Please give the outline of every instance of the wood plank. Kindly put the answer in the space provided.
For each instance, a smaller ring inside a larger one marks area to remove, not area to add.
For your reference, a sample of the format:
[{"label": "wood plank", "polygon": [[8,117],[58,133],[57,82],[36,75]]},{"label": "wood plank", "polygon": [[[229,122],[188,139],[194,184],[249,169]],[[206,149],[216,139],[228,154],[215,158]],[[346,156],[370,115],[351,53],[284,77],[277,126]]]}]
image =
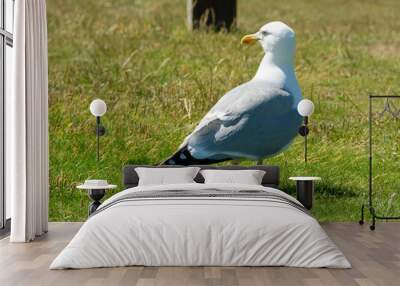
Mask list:
[{"label": "wood plank", "polygon": [[398,273],[400,273],[400,222],[379,223],[375,232],[369,231],[368,226],[360,226],[355,223],[330,223],[322,225],[328,234],[349,259],[352,264],[353,269],[315,269],[280,267],[142,267],[144,266],[74,270],[64,270],[52,271],[48,269],[50,263],[80,228],[81,223],[50,223],[50,232],[32,243],[24,244],[10,244],[7,238],[0,241],[0,285],[4,286],[13,285],[67,285],[104,285],[179,286],[183,285],[204,286],[226,285],[233,286],[298,285],[312,286],[323,285],[359,285],[363,286],[398,285]]}]

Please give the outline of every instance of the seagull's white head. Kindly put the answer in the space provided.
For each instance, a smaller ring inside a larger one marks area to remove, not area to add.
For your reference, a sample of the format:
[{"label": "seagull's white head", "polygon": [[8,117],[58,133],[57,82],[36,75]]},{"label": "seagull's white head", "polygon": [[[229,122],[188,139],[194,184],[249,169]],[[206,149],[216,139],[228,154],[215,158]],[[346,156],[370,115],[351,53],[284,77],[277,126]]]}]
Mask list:
[{"label": "seagull's white head", "polygon": [[278,60],[288,60],[292,61],[294,57],[296,41],[295,40],[295,32],[287,25],[282,22],[278,21],[274,21],[266,24],[260,28],[260,30],[256,33],[244,36],[241,41],[242,44],[251,44],[257,41],[260,43],[266,53],[270,53],[272,57]]}]

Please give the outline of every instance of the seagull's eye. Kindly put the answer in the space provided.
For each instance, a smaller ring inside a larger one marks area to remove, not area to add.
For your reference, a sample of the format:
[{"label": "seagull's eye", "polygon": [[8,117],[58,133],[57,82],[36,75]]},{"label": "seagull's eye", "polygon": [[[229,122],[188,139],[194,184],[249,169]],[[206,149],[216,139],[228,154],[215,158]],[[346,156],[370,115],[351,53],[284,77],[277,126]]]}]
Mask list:
[{"label": "seagull's eye", "polygon": [[267,31],[261,31],[262,36],[265,37],[269,34]]}]

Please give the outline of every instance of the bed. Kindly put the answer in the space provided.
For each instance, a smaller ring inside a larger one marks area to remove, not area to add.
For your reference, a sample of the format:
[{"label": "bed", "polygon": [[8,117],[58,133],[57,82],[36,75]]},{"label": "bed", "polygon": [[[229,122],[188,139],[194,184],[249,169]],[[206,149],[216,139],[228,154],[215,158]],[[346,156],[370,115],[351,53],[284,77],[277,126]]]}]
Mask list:
[{"label": "bed", "polygon": [[[136,171],[141,166],[131,165],[123,168],[123,183],[126,189],[107,199],[91,217],[86,221],[73,239],[50,265],[50,269],[112,267],[136,265],[153,266],[274,266],[351,268],[350,264],[343,254],[311,215],[299,202],[289,195],[279,190],[279,168],[275,166],[255,166],[251,167],[229,166],[220,167],[210,166],[197,166],[202,170],[216,169],[233,170],[260,170],[265,171],[260,185],[251,185],[231,183],[205,183],[202,175],[198,172],[193,183],[173,184],[138,185],[139,177]],[[181,166],[164,166],[168,168],[181,168]]]}]

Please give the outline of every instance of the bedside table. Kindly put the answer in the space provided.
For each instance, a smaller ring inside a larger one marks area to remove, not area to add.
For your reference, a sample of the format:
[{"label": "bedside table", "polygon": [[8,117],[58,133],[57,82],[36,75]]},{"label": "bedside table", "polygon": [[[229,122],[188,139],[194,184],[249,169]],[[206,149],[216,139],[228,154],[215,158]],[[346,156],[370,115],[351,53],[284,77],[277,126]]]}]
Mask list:
[{"label": "bedside table", "polygon": [[313,197],[315,186],[315,181],[318,181],[322,179],[319,177],[291,177],[288,179],[295,181],[296,181],[297,200],[303,204],[305,208],[309,210],[312,208],[313,202]]},{"label": "bedside table", "polygon": [[112,185],[110,184],[105,180],[86,180],[84,184],[77,186],[78,189],[83,189],[87,191],[89,197],[93,200],[88,209],[88,216],[90,216],[101,204],[100,200],[104,197],[106,190],[113,189],[117,187],[116,185]]}]

